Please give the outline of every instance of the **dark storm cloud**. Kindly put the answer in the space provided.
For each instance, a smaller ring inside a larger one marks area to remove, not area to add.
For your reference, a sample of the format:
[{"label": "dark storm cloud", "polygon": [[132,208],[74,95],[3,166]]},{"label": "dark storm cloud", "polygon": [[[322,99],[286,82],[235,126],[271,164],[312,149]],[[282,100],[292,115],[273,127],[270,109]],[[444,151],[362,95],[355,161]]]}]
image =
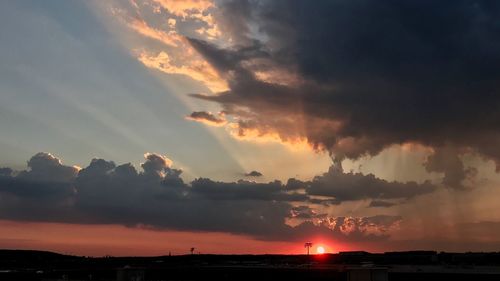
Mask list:
[{"label": "dark storm cloud", "polygon": [[[143,225],[154,228],[199,231],[221,231],[252,235],[265,239],[276,239],[283,235],[290,237],[292,229],[283,223],[290,207],[289,199],[304,200],[304,194],[299,197],[280,191],[281,183],[258,184],[250,182],[225,183],[202,179],[195,180],[190,186],[180,178],[181,171],[171,167],[171,161],[161,155],[148,153],[144,155],[146,160],[141,166],[143,170],[138,172],[131,164],[117,165],[113,162],[102,159],[94,159],[69,182],[57,182],[61,175],[53,172],[53,162],[62,165],[59,160],[51,162],[45,161],[35,167],[39,172],[46,171],[47,175],[37,174],[37,177],[25,178],[32,170],[22,171],[16,176],[0,176],[0,216],[5,219],[39,221],[49,221],[79,223],[95,223],[118,224],[129,226]],[[52,175],[55,180],[49,180]]]},{"label": "dark storm cloud", "polygon": [[468,179],[473,179],[477,173],[477,169],[470,167],[465,167],[459,156],[461,153],[455,148],[448,146],[437,148],[433,154],[429,156],[424,164],[427,171],[432,172],[439,172],[444,173],[444,177],[442,182],[445,186],[459,188],[464,189],[466,187],[463,182]]},{"label": "dark storm cloud", "polygon": [[[341,193],[327,193],[320,199],[310,197],[309,190],[316,190],[314,186],[317,179],[310,182],[302,182],[292,179],[285,185],[279,181],[260,183],[242,180],[235,182],[222,182],[200,177],[187,185],[180,176],[183,171],[172,168],[172,162],[162,155],[150,153],[145,154],[145,162],[141,164],[142,170],[138,171],[130,163],[117,165],[112,161],[96,158],[91,160],[88,166],[80,170],[63,164],[59,159],[47,153],[38,153],[29,160],[27,170],[15,172],[3,167],[0,177],[0,215],[2,219],[33,221],[62,222],[97,224],[120,224],[132,227],[140,225],[158,229],[172,229],[194,231],[219,231],[253,236],[260,239],[280,240],[301,239],[316,232],[320,232],[333,238],[347,240],[354,239],[358,240],[364,237],[368,240],[384,238],[386,234],[376,229],[387,229],[386,222],[376,222],[370,217],[372,224],[370,232],[364,232],[366,218],[335,219],[315,210],[314,204],[328,205],[341,203],[343,199],[348,200],[374,195],[380,198],[380,193],[374,192],[357,196],[345,196]],[[285,223],[288,218],[301,219],[301,223],[293,227]],[[324,179],[321,183],[335,185],[335,182],[325,183],[330,179],[323,175]],[[384,183],[378,183],[377,188],[381,188],[385,192],[389,192],[381,187]],[[300,183],[301,188],[290,187]],[[337,184],[347,185],[346,180]],[[341,229],[337,224],[345,224]]]},{"label": "dark storm cloud", "polygon": [[261,177],[264,175],[261,172],[253,170],[254,171],[248,172],[250,173],[245,173],[245,176],[250,177]]},{"label": "dark storm cloud", "polygon": [[373,174],[364,175],[359,173],[344,173],[340,167],[336,166],[332,166],[327,173],[314,177],[312,181],[307,185],[306,190],[309,195],[329,196],[341,201],[351,201],[363,199],[409,199],[419,195],[434,192],[435,186],[428,182],[420,184],[413,182],[404,183],[392,182],[376,178]]},{"label": "dark storm cloud", "polygon": [[3,176],[11,176],[13,172],[13,170],[9,168],[0,168],[0,177]]},{"label": "dark storm cloud", "polygon": [[[430,159],[426,167],[430,170],[445,172],[443,185],[463,188],[462,182],[472,171],[466,171],[456,162],[435,164],[441,150],[450,145],[455,148],[456,160],[466,150],[480,154],[494,160],[500,169],[500,97],[500,24],[500,3],[495,1],[460,0],[456,1],[334,1],[254,1],[242,11],[233,1],[221,1],[223,12],[239,14],[234,26],[252,27],[261,34],[255,37],[259,42],[245,39],[235,43],[232,49],[222,49],[205,42],[191,39],[192,46],[228,80],[230,90],[217,96],[193,95],[199,98],[220,103],[226,113],[238,118],[239,134],[243,137],[248,130],[257,130],[261,133],[277,133],[283,141],[304,137],[316,148],[328,150],[339,158],[357,158],[363,155],[373,155],[393,144],[418,143],[435,148],[437,155]],[[297,79],[296,83],[278,84],[279,74],[265,81],[257,80],[259,65],[292,73]]]},{"label": "dark storm cloud", "polygon": [[252,41],[250,28],[247,21],[240,19],[248,19],[252,18],[252,14],[253,10],[251,1],[245,0],[232,1],[228,1],[224,0],[220,6],[219,12],[215,15],[217,21],[220,25],[221,31],[225,33],[230,33],[235,37],[236,41],[244,44]]},{"label": "dark storm cloud", "polygon": [[63,165],[58,158],[48,153],[36,153],[27,163],[29,169],[17,173],[8,168],[2,168],[1,170],[6,172],[0,174],[0,216],[4,218],[15,220],[47,220],[52,221],[54,217],[56,220],[74,218],[73,208],[70,207],[76,195],[76,190],[73,184],[79,170],[75,167]]},{"label": "dark storm cloud", "polygon": [[286,193],[281,182],[277,181],[266,183],[256,183],[254,182],[241,180],[234,183],[218,182],[203,178],[195,179],[191,184],[192,186],[192,190],[195,194],[202,195],[206,198],[217,200],[263,200],[294,201],[303,201],[307,199],[307,195],[295,193]]},{"label": "dark storm cloud", "polygon": [[0,192],[9,194],[25,198],[32,198],[40,200],[49,198],[52,199],[59,197],[60,198],[65,198],[69,196],[73,195],[74,191],[70,183],[66,183],[54,181],[47,181],[41,182],[32,180],[28,180],[20,178],[16,178],[0,176]]},{"label": "dark storm cloud", "polygon": [[[410,199],[425,194],[431,193],[436,190],[436,186],[428,181],[422,183],[410,182],[403,183],[399,182],[390,182],[376,177],[372,174],[364,175],[360,173],[345,173],[340,162],[336,161],[329,169],[326,173],[316,176],[310,181],[303,181],[291,178],[286,182],[285,189],[292,191],[303,190],[309,197],[308,201],[313,204],[336,205],[346,201],[352,201],[368,199],[374,199],[369,206],[387,207],[397,204],[386,200],[389,199]],[[314,196],[320,196],[320,198],[314,198]]]},{"label": "dark storm cloud", "polygon": [[19,177],[27,180],[42,181],[68,182],[74,179],[78,172],[78,168],[74,167],[68,166],[63,165],[59,159],[49,153],[40,152],[33,156],[27,163],[29,170],[21,172],[18,176]]},{"label": "dark storm cloud", "polygon": [[29,169],[19,173],[14,177],[14,173],[12,169],[8,168],[0,168],[0,192],[22,197],[36,199],[41,201],[48,200],[55,200],[65,198],[73,195],[74,191],[71,183],[75,179],[78,172],[77,168],[63,165],[56,157],[48,153],[36,153],[27,163]]}]

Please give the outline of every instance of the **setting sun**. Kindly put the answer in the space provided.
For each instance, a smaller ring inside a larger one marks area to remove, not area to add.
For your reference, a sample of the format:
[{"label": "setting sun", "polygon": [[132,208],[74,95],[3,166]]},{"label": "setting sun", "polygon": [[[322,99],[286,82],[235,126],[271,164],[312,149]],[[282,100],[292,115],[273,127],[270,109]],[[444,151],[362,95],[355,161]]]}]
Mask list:
[{"label": "setting sun", "polygon": [[322,246],[318,246],[316,250],[318,254],[324,254],[325,252],[325,248]]}]

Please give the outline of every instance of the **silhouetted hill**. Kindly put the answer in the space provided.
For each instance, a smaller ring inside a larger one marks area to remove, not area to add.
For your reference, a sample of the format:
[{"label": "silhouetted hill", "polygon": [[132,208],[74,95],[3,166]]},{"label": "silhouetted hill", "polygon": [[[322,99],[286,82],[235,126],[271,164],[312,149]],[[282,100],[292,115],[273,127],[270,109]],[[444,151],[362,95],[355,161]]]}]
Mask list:
[{"label": "silhouetted hill", "polygon": [[325,264],[361,264],[365,263],[382,264],[460,264],[483,265],[500,265],[500,252],[481,252],[451,253],[431,251],[411,251],[376,253],[371,253],[362,251],[342,252],[334,254],[312,255],[275,255],[271,254],[259,255],[227,255],[207,254],[141,257],[114,257],[110,256],[100,257],[88,257],[68,255],[48,251],[28,250],[0,250],[0,267],[9,264],[32,264],[65,263],[72,262],[77,263],[108,264],[114,264],[118,266],[125,264],[147,264],[152,263],[185,264],[208,264],[212,265],[229,264],[254,265],[259,264],[274,265],[287,264],[292,265],[308,263]]},{"label": "silhouetted hill", "polygon": [[0,249],[0,260],[22,259],[26,261],[32,261],[45,260],[75,258],[75,256],[65,255],[53,252],[48,251],[28,250],[10,250]]}]

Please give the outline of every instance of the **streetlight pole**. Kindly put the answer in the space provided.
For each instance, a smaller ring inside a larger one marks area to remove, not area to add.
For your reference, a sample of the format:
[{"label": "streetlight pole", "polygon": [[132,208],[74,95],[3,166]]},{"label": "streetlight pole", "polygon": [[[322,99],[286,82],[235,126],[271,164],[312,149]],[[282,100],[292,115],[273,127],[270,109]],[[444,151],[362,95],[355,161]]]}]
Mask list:
[{"label": "streetlight pole", "polygon": [[310,251],[311,246],[312,248],[313,243],[311,242],[306,242],[304,245],[304,246],[307,250],[307,254],[309,257]]}]

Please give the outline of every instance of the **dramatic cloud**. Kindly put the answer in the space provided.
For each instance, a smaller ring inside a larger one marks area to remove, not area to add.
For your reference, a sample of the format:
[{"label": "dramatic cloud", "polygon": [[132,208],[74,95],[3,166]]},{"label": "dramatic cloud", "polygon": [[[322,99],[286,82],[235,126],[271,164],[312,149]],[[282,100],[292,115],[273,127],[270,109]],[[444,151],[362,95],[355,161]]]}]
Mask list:
[{"label": "dramatic cloud", "polygon": [[[188,118],[211,125],[227,126],[228,132],[238,139],[277,141],[294,145],[306,143],[316,149],[329,152],[339,159],[376,155],[393,144],[417,143],[432,149],[437,155],[429,157],[425,166],[428,171],[443,173],[443,186],[460,189],[473,188],[475,171],[465,167],[462,160],[464,153],[478,154],[494,161],[500,171],[500,128],[497,121],[500,117],[499,78],[500,49],[499,28],[496,20],[500,15],[500,4],[490,1],[465,0],[441,2],[429,1],[356,1],[320,0],[312,4],[301,0],[211,1],[195,1],[147,0],[112,4],[113,15],[137,33],[163,45],[146,44],[134,47],[133,52],[144,65],[168,74],[183,74],[205,84],[214,93],[198,93],[191,96],[220,104],[224,117],[197,110]],[[439,160],[441,152],[456,160],[445,163]]]},{"label": "dramatic cloud", "polygon": [[373,174],[363,175],[359,173],[344,173],[340,166],[332,166],[327,173],[320,176],[316,176],[312,181],[307,184],[306,190],[309,195],[328,196],[340,201],[348,201],[364,199],[409,199],[419,195],[429,193],[435,190],[435,186],[428,182],[422,184],[418,184],[414,182],[403,183],[395,182],[390,182],[376,178]]},{"label": "dramatic cloud", "polygon": [[145,36],[159,41],[167,45],[167,46],[176,47],[181,43],[182,38],[174,33],[170,33],[150,27],[145,21],[137,19],[132,19],[128,24],[129,27],[141,34]]},{"label": "dramatic cloud", "polygon": [[361,217],[327,217],[303,223],[296,227],[298,235],[304,235],[300,238],[306,239],[315,235],[328,233],[340,241],[347,238],[352,241],[362,241],[373,240],[378,241],[386,239],[390,236],[390,232],[398,228],[401,221],[401,217],[395,216],[379,215],[381,216]]},{"label": "dramatic cloud", "polygon": [[439,148],[430,156],[428,158],[424,165],[427,171],[444,173],[444,177],[442,182],[445,186],[465,189],[465,180],[473,181],[475,176],[477,173],[477,169],[470,167],[466,168],[459,157],[462,153],[455,148],[447,146]]},{"label": "dramatic cloud", "polygon": [[[217,72],[204,60],[197,58],[196,54],[191,49],[189,45],[185,44],[188,49],[186,56],[178,55],[176,60],[174,56],[169,56],[166,52],[162,51],[155,53],[145,51],[138,53],[138,60],[142,62],[146,66],[168,74],[177,74],[186,75],[195,80],[203,82],[207,87],[214,91],[221,91],[227,89],[227,86],[225,81],[218,77]],[[178,61],[183,62],[180,66]]]},{"label": "dramatic cloud", "polygon": [[422,183],[410,182],[405,183],[397,182],[391,182],[377,178],[372,174],[364,175],[360,173],[345,173],[340,162],[335,162],[326,173],[316,176],[310,181],[303,181],[292,178],[288,179],[285,188],[290,191],[296,191],[303,190],[307,195],[311,196],[308,201],[314,204],[337,205],[343,202],[369,199],[373,199],[370,204],[370,207],[390,207],[397,204],[389,200],[395,199],[404,200],[413,198],[417,196],[430,193],[436,190],[436,186],[428,181]]},{"label": "dramatic cloud", "polygon": [[[141,164],[142,172],[129,163],[120,165],[103,159],[93,159],[87,167],[80,169],[64,165],[59,159],[48,153],[38,153],[28,161],[28,170],[15,172],[8,168],[2,168],[0,176],[0,215],[1,219],[99,224],[120,224],[133,227],[138,226],[160,229],[170,229],[196,231],[218,231],[250,235],[260,239],[283,240],[303,239],[310,235],[321,233],[331,238],[349,240],[387,239],[390,231],[402,218],[396,217],[381,219],[377,217],[359,218],[334,217],[316,210],[314,204],[339,204],[343,201],[370,198],[409,198],[421,193],[423,187],[415,185],[399,185],[375,179],[369,176],[364,180],[362,175],[349,175],[345,178],[331,171],[306,183],[291,178],[286,185],[278,181],[263,183],[242,180],[235,182],[222,182],[200,177],[187,185],[180,176],[183,171],[172,168],[172,161],[160,154],[145,153],[145,162]],[[376,187],[366,186],[367,192],[360,192],[359,184],[372,185]],[[317,195],[322,195],[322,199],[311,198]],[[295,220],[294,224],[286,223],[290,219]],[[331,189],[323,189],[324,185],[330,185]]]},{"label": "dramatic cloud", "polygon": [[[464,151],[476,153],[495,161],[500,171],[500,151],[497,144],[500,140],[499,114],[500,110],[500,70],[496,65],[500,64],[500,29],[497,20],[500,15],[500,4],[495,2],[466,0],[441,2],[429,1],[315,1],[313,5],[305,1],[247,1],[237,6],[235,1],[221,1],[218,8],[225,15],[239,15],[230,23],[219,22],[221,29],[232,33],[233,44],[224,47],[197,39],[189,39],[190,44],[228,82],[229,90],[213,95],[195,94],[194,97],[219,103],[227,114],[236,120],[227,126],[238,129],[238,136],[242,137],[248,134],[264,137],[271,135],[286,143],[306,139],[314,148],[327,150],[339,159],[373,155],[393,144],[416,143],[433,148],[436,154],[428,159],[426,169],[444,173],[443,185],[455,188],[464,188],[465,182],[473,176],[475,171],[465,169],[460,158]],[[453,164],[440,161],[440,153],[453,146]]]},{"label": "dramatic cloud", "polygon": [[212,15],[213,1],[197,1],[156,0],[134,1],[108,1],[97,4],[102,8],[110,11],[110,15],[134,33],[140,35],[137,42],[143,41],[147,44],[137,45],[131,49],[133,55],[147,67],[169,74],[184,75],[201,82],[207,86],[210,90],[215,92],[228,90],[226,81],[220,78],[216,70],[201,57],[190,45],[185,36],[202,38],[208,40],[214,40],[220,33]]}]

